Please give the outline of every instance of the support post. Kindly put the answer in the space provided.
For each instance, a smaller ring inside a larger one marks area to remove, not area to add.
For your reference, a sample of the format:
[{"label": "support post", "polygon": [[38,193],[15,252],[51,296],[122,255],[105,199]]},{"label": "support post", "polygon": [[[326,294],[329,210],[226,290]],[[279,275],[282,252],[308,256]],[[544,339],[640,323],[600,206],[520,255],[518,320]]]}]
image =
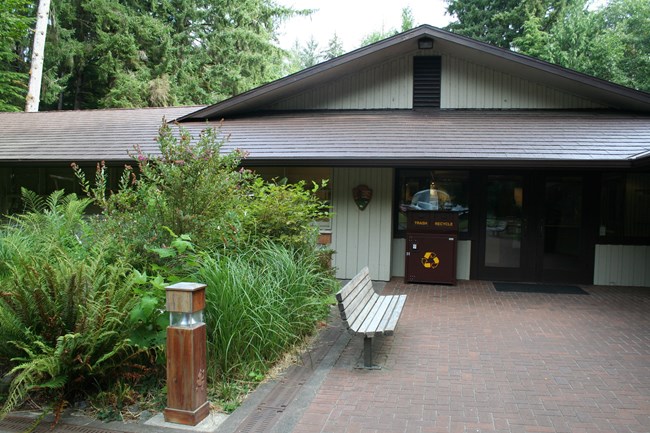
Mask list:
[{"label": "support post", "polygon": [[372,338],[364,335],[364,367],[368,369],[372,369],[373,368],[372,359]]},{"label": "support post", "polygon": [[205,291],[206,285],[194,283],[178,283],[166,288],[167,309],[170,313],[170,325],[167,329],[167,406],[164,411],[164,418],[166,422],[195,426],[208,416],[210,408],[207,399],[206,354],[207,349],[206,336],[206,326],[203,320],[203,310],[205,306]]}]

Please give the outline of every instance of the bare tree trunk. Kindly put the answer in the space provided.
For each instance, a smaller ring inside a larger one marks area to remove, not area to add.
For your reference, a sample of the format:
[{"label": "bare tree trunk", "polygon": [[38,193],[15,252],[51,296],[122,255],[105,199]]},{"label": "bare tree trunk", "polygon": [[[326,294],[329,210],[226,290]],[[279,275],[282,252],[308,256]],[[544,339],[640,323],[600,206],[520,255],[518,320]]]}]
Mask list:
[{"label": "bare tree trunk", "polygon": [[44,56],[46,34],[49,17],[50,3],[51,0],[39,0],[39,4],[37,14],[37,18],[34,36],[33,48],[30,75],[29,86],[25,109],[26,112],[37,112],[39,108]]}]

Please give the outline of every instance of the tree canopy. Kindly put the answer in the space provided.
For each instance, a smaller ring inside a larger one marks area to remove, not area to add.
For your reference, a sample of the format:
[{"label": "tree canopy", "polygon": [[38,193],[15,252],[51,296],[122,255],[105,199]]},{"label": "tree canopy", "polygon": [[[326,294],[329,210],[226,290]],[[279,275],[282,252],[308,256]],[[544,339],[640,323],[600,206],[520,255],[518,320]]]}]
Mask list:
[{"label": "tree canopy", "polygon": [[450,31],[504,48],[512,48],[513,40],[522,34],[527,18],[532,17],[537,19],[541,28],[547,30],[563,13],[567,3],[576,0],[533,0],[523,2],[519,0],[448,0],[447,13],[456,17],[456,21],[450,23],[446,28]]},{"label": "tree canopy", "polygon": [[[158,106],[213,103],[279,77],[284,52],[274,44],[279,23],[299,11],[279,6],[271,0],[246,0],[235,2],[227,0],[174,0],[154,1],[132,0],[53,0],[46,45],[42,101],[43,109],[71,109]],[[29,38],[23,38],[27,28],[19,26],[10,34],[2,26],[2,48],[3,64],[8,46],[13,53],[21,53],[23,58],[13,58],[19,65],[13,69],[23,72],[28,69]],[[9,0],[9,15],[17,19],[28,18],[36,1]],[[9,45],[6,40],[13,41],[17,46]],[[21,93],[20,86],[13,93]]]},{"label": "tree canopy", "polygon": [[448,0],[448,13],[455,14],[456,18],[446,29],[495,45],[514,50],[553,63],[639,90],[650,91],[650,3],[646,0],[611,0],[604,7],[594,10],[590,9],[588,0],[537,0],[529,2],[522,2],[511,0],[481,0],[469,2],[461,0]]},{"label": "tree canopy", "polygon": [[[125,0],[52,0],[46,46],[41,109],[73,109],[160,106],[214,103],[290,73],[343,54],[343,46],[336,33],[323,49],[312,39],[286,53],[275,45],[279,23],[295,15],[310,13],[279,6],[272,0],[167,0],[159,1]],[[589,8],[589,0],[447,0],[447,13],[455,17],[448,30],[640,90],[650,91],[650,3],[646,0],[611,0],[601,9]],[[0,111],[23,109],[31,54],[31,43],[37,0],[3,0],[0,4]],[[362,46],[396,34],[399,29],[376,30],[365,37]],[[415,26],[410,8],[402,9],[402,32]]]}]

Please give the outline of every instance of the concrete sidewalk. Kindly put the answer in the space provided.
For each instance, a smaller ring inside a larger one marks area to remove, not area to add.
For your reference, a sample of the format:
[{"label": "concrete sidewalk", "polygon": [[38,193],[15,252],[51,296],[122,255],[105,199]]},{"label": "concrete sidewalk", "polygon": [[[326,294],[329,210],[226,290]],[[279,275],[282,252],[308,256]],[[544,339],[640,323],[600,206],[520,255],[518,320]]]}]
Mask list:
[{"label": "concrete sidewalk", "polygon": [[[376,360],[383,369],[369,371],[356,368],[362,356],[362,337],[351,337],[341,329],[340,322],[334,314],[312,349],[280,378],[262,386],[251,395],[243,405],[214,430],[218,433],[253,432],[311,433],[430,432],[500,432],[504,433],[561,432],[581,433],[640,432],[650,433],[650,288],[583,287],[589,295],[579,295],[496,292],[491,282],[460,281],[458,286],[406,285],[399,279],[386,284],[385,293],[407,293],[408,300],[394,336],[379,338],[373,345]],[[69,429],[65,423],[54,431],[99,433],[103,431],[180,433],[188,430],[170,427],[110,423],[86,425],[86,430]]]}]

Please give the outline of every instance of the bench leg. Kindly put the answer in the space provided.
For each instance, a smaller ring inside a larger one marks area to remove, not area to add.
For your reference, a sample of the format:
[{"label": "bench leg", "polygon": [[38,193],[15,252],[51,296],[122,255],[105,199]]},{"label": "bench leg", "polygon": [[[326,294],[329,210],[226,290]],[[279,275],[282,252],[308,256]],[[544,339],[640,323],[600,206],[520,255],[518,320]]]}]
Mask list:
[{"label": "bench leg", "polygon": [[370,337],[364,336],[364,367],[367,368],[373,368],[372,359],[372,338]]}]

